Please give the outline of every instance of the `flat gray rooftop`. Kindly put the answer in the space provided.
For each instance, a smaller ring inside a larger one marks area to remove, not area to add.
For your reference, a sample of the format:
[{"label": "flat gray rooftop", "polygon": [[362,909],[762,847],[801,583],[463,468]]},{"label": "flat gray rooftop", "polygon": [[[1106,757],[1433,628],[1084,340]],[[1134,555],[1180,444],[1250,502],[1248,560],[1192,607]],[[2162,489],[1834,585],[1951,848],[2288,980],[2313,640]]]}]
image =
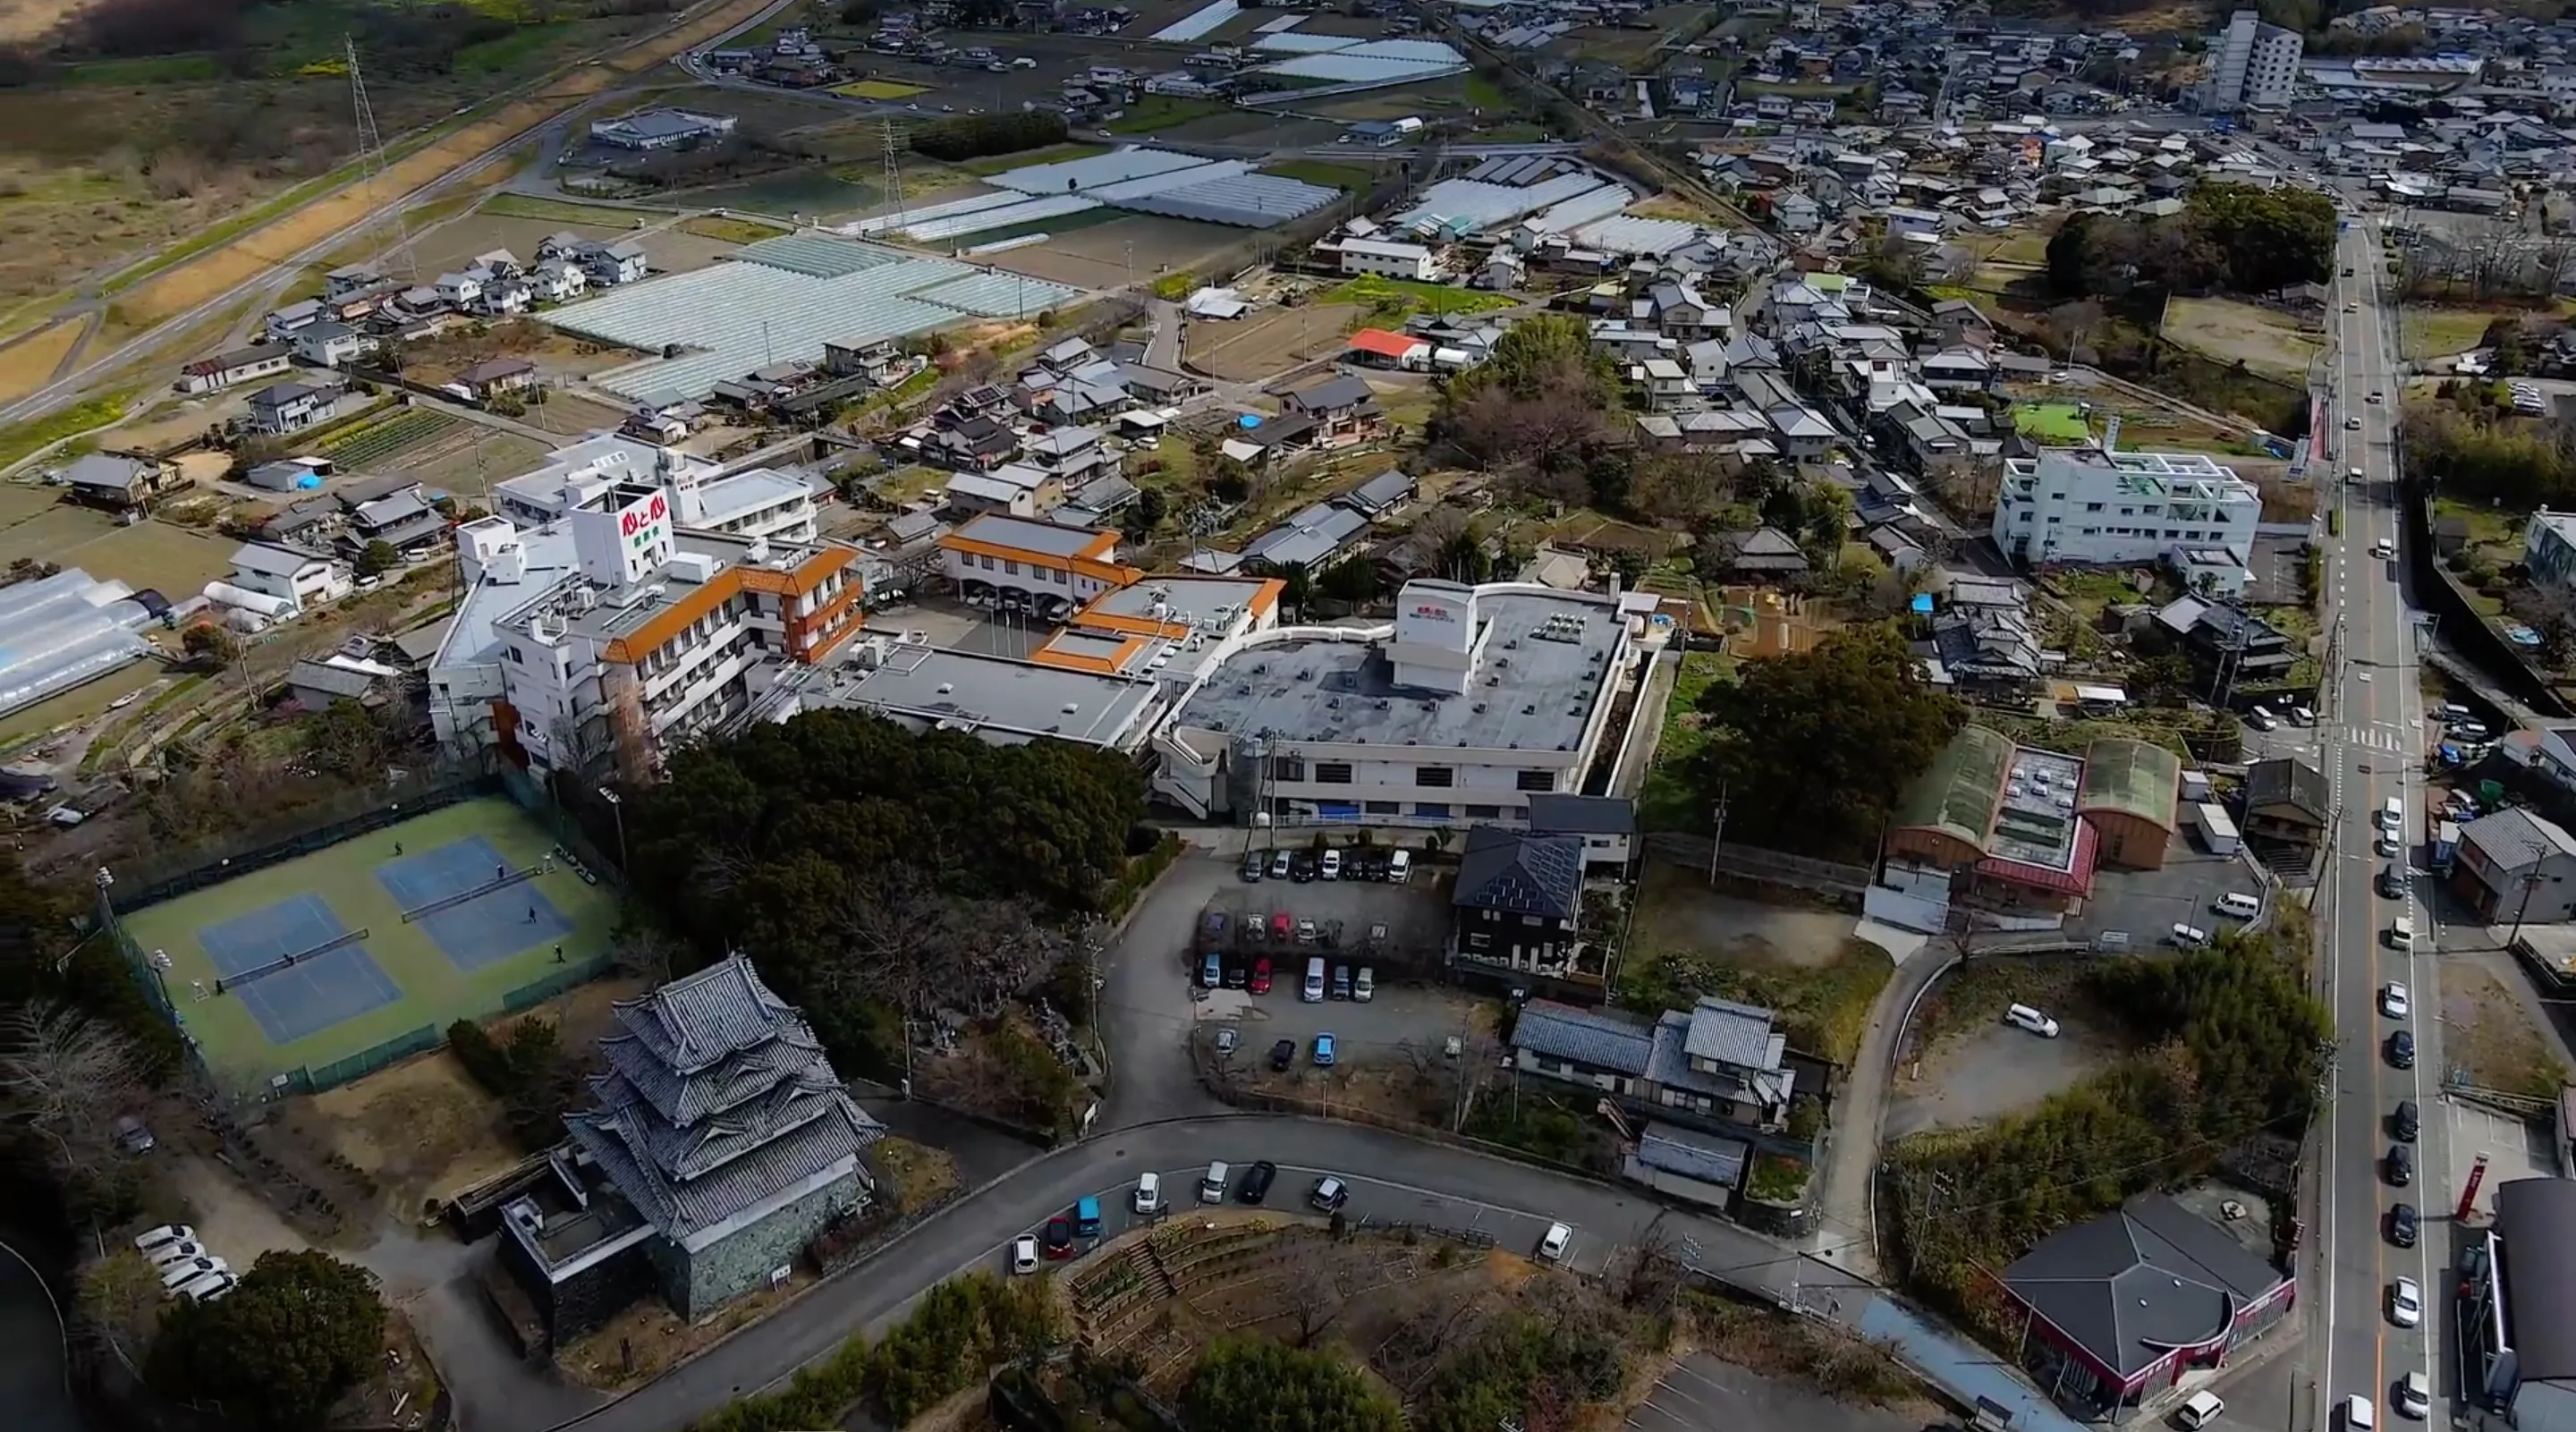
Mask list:
[{"label": "flat gray rooftop", "polygon": [[1220,607],[1242,608],[1260,591],[1265,578],[1230,578],[1159,574],[1142,581],[1104,594],[1088,609],[1104,614],[1148,620],[1156,619],[1156,602],[1165,603],[1162,619],[1205,627],[1216,625],[1215,614]]},{"label": "flat gray rooftop", "polygon": [[2077,758],[2026,748],[2016,748],[1991,846],[1994,856],[2060,871],[2072,868],[2076,825],[2075,803],[2084,768]]},{"label": "flat gray rooftop", "polygon": [[1044,736],[1097,745],[1120,746],[1157,696],[1157,683],[1097,675],[970,653],[903,646],[873,671],[846,662],[817,672],[799,692],[802,707],[838,706],[868,711],[921,728],[950,724],[1002,745]]},{"label": "flat gray rooftop", "polygon": [[982,541],[1060,557],[1072,557],[1090,546],[1099,535],[1096,530],[1070,527],[1000,514],[987,514],[971,519],[953,534],[961,539]]},{"label": "flat gray rooftop", "polygon": [[1624,628],[1612,601],[1581,595],[1488,594],[1478,601],[1478,616],[1488,629],[1468,694],[1452,695],[1395,685],[1391,664],[1374,641],[1295,638],[1257,644],[1236,652],[1192,694],[1179,713],[1178,724],[1242,735],[1266,735],[1289,741],[1404,747],[1574,751],[1616,663]]}]

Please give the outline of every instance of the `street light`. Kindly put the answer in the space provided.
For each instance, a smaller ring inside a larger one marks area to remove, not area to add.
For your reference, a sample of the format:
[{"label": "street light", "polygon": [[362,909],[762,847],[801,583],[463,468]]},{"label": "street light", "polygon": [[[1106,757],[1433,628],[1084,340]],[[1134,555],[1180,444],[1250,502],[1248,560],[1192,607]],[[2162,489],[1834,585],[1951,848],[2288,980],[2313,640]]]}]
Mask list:
[{"label": "street light", "polygon": [[598,793],[612,808],[618,837],[621,877],[628,873],[628,850],[622,819],[622,801],[617,792],[603,784],[597,788]]}]

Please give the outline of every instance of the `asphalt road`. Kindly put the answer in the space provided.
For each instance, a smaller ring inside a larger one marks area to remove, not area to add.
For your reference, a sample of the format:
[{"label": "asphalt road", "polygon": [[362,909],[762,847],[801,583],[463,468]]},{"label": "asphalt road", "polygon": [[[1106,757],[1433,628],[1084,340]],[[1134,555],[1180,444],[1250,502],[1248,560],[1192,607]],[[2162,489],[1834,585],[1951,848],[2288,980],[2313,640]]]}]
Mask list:
[{"label": "asphalt road", "polygon": [[8,1408],[10,1424],[18,1432],[81,1432],[83,1423],[70,1391],[64,1354],[64,1331],[49,1292],[31,1267],[8,1245],[0,1243],[0,1345],[12,1350],[0,1363],[0,1407]]},{"label": "asphalt road", "polygon": [[[2336,804],[2328,862],[2318,888],[2327,985],[2338,1041],[2324,1146],[2318,1235],[2324,1288],[2309,1306],[2328,1323],[2319,1342],[2316,1427],[2331,1426],[2330,1411],[2345,1395],[2365,1394],[2393,1415],[2392,1385],[2408,1371],[2438,1369],[2435,1333],[2444,1323],[2447,1290],[2434,1275],[2450,1237],[2447,1120],[2435,1094],[2442,1062],[2433,932],[2421,903],[2387,901],[2376,893],[2375,815],[2390,796],[2405,800],[2407,850],[2419,851],[2424,812],[2419,756],[2422,716],[2412,619],[2399,564],[2370,556],[2375,542],[2399,540],[2392,438],[2398,406],[2366,399],[2400,387],[2374,224],[2356,221],[2339,243],[2338,262],[2354,272],[2338,286],[2328,449],[2318,460],[2320,481],[2358,466],[2363,480],[2342,482],[2343,537],[2329,540],[2325,624],[2345,645],[2320,722]],[[2390,1113],[2400,1099],[2413,1099],[2425,1113],[2415,1186],[2399,1191],[2383,1181]],[[2399,1274],[2415,1277],[2429,1304],[2419,1329],[2398,1329],[2387,1316],[2387,1288]],[[2416,1204],[2423,1217],[2418,1247],[2400,1250],[2386,1239],[2386,1211],[2401,1200]],[[2413,1016],[2403,1022],[2380,1015],[2377,991],[2389,980],[2411,988]],[[2384,932],[2402,909],[2416,920],[2418,957],[2389,949]],[[2418,1046],[2413,1069],[2391,1068],[2383,1042],[2402,1025]],[[2348,414],[2361,417],[2358,432],[2342,427]]]},{"label": "asphalt road", "polygon": [[[746,1334],[728,1340],[639,1393],[563,1425],[593,1432],[667,1432],[779,1381],[857,1332],[879,1333],[936,1282],[967,1268],[1002,1268],[1007,1243],[1088,1194],[1099,1196],[1110,1236],[1129,1226],[1128,1196],[1141,1172],[1159,1171],[1178,1218],[1193,1208],[1190,1191],[1211,1159],[1225,1159],[1239,1171],[1266,1157],[1281,1169],[1267,1205],[1285,1211],[1302,1208],[1312,1181],[1324,1171],[1344,1175],[1353,1189],[1345,1214],[1354,1221],[1419,1223],[1489,1232],[1505,1247],[1532,1249],[1551,1220],[1574,1227],[1570,1261],[1593,1272],[1648,1235],[1712,1272],[1813,1306],[1859,1284],[1838,1268],[1789,1252],[1728,1223],[1672,1213],[1643,1197],[1513,1163],[1366,1129],[1274,1116],[1227,1115],[1134,1127],[1067,1148],[946,1208],[871,1260],[863,1274],[829,1281]],[[469,1408],[467,1425],[491,1432],[542,1426],[505,1408]],[[1864,1298],[1833,1304],[1856,1311]],[[1436,1191],[1472,1187],[1474,1195]]]}]

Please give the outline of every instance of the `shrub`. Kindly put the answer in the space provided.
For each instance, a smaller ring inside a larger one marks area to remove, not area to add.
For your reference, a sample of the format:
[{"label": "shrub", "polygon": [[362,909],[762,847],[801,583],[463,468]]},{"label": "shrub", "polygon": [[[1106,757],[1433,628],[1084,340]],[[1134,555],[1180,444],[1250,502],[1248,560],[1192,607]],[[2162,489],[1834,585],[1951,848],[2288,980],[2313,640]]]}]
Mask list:
[{"label": "shrub", "polygon": [[953,162],[1044,147],[1066,141],[1068,130],[1062,114],[1037,110],[1032,112],[956,117],[914,131],[909,147],[927,157]]}]

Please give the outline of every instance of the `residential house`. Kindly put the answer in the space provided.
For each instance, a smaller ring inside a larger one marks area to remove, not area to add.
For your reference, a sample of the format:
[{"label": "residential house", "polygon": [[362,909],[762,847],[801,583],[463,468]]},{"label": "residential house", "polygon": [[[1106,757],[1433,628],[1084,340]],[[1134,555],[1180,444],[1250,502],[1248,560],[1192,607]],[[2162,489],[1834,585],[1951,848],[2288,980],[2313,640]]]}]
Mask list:
[{"label": "residential house", "polygon": [[57,471],[55,479],[66,487],[74,501],[121,512],[147,507],[152,499],[193,486],[177,462],[138,452],[105,451],[85,454]]},{"label": "residential house", "polygon": [[432,286],[439,300],[460,309],[473,309],[478,305],[483,295],[486,276],[470,270],[441,274]]},{"label": "residential house", "polygon": [[321,711],[343,700],[367,707],[381,706],[391,699],[392,685],[399,673],[371,662],[362,663],[334,659],[299,659],[290,666],[286,683],[290,696],[307,711]]},{"label": "residential house", "polygon": [[1985,391],[1994,385],[1996,374],[1992,363],[1984,351],[1963,345],[1944,349],[1919,359],[1922,380],[1927,386],[1943,391]]},{"label": "residential house", "polygon": [[2284,681],[2301,656],[2300,648],[2288,635],[2251,610],[2238,605],[2185,596],[2158,610],[2154,619],[2158,627],[2173,637],[2201,672],[2214,677],[2222,666],[2232,669],[2236,682],[2252,686]]},{"label": "residential house", "polygon": [[1022,445],[1021,461],[1049,475],[1059,487],[1068,490],[1088,482],[1098,472],[1116,466],[1112,455],[1103,447],[1101,430],[1081,426],[1061,427],[1029,437]]},{"label": "residential house", "polygon": [[349,536],[359,548],[381,540],[407,555],[444,537],[448,523],[415,484],[390,494],[358,505],[350,514]]},{"label": "residential house", "polygon": [[1346,340],[1346,348],[1353,361],[1381,367],[1408,369],[1426,369],[1431,363],[1432,345],[1416,337],[1372,328],[1363,328],[1350,334]]},{"label": "residential house", "polygon": [[589,284],[587,273],[575,263],[559,258],[548,258],[538,262],[526,277],[533,302],[552,304],[567,302],[582,296]]},{"label": "residential house", "polygon": [[1340,272],[1349,275],[1368,275],[1422,282],[1436,281],[1441,275],[1434,251],[1421,244],[1363,239],[1343,239],[1338,246]]},{"label": "residential house", "polygon": [[245,422],[252,432],[275,437],[300,431],[331,421],[341,415],[344,408],[352,406],[353,396],[344,384],[334,381],[308,383],[299,381],[274,384],[251,395]]},{"label": "residential house", "polygon": [[943,487],[944,507],[960,520],[991,512],[1018,517],[1041,517],[1053,511],[1066,500],[1066,483],[1054,473],[1027,463],[1012,462],[988,470],[964,470],[950,477]]},{"label": "residential house", "polygon": [[264,329],[270,341],[287,342],[300,330],[326,318],[329,314],[324,301],[319,299],[305,299],[271,312],[264,321]]},{"label": "residential house", "polygon": [[1711,539],[1710,545],[1724,574],[1757,581],[1780,582],[1806,573],[1810,568],[1809,561],[1794,539],[1772,527],[1764,526],[1749,532],[1731,533]]},{"label": "residential house", "polygon": [[1636,852],[1633,844],[1638,834],[1634,801],[1627,798],[1556,792],[1531,794],[1528,798],[1528,822],[1531,833],[1543,835],[1570,835],[1583,837],[1586,874],[1598,874],[1603,866],[1613,875],[1624,873]]},{"label": "residential house", "polygon": [[613,286],[637,281],[647,276],[649,269],[648,259],[640,245],[632,241],[622,241],[612,244],[590,243],[578,254],[589,283],[595,286]]},{"label": "residential house", "polygon": [[942,418],[920,441],[924,458],[962,471],[988,471],[1006,464],[1018,454],[1022,441],[1017,431],[987,416],[969,415],[949,421]]},{"label": "residential house", "polygon": [[1584,839],[1573,835],[1538,835],[1480,824],[1469,829],[1454,890],[1451,965],[1458,976],[1528,986],[1534,981],[1564,993],[1578,990],[1596,1002],[1606,982],[1602,948],[1582,935]]},{"label": "residential house", "polygon": [[496,358],[471,365],[455,374],[454,382],[465,390],[474,401],[487,403],[495,398],[528,391],[538,386],[537,366],[531,361],[519,358]]},{"label": "residential house", "polygon": [[1316,445],[1332,449],[1384,437],[1387,423],[1373,391],[1361,378],[1346,376],[1331,379],[1285,394],[1284,401],[1288,414],[1309,417],[1316,426]]},{"label": "residential house", "polygon": [[326,320],[306,326],[295,334],[292,343],[296,356],[308,364],[325,368],[337,368],[341,364],[364,356],[376,346],[372,338],[343,323]]},{"label": "residential house", "polygon": [[2244,809],[2238,823],[2242,836],[2259,848],[2270,846],[2303,868],[2322,847],[2334,806],[2326,777],[2316,766],[2299,757],[2277,757],[2253,762],[2248,766],[2243,788]]},{"label": "residential house", "polygon": [[242,383],[275,376],[290,371],[294,349],[284,344],[262,344],[227,351],[185,365],[174,387],[179,392],[193,394],[215,391]]},{"label": "residential house", "polygon": [[243,544],[231,555],[229,582],[233,586],[286,601],[298,615],[347,594],[353,588],[352,574],[345,565],[320,553],[283,543],[256,541]]},{"label": "residential house", "polygon": [[2560,826],[2522,807],[2506,807],[2462,825],[2449,884],[2483,924],[2563,924],[2576,920],[2576,839]]},{"label": "residential house", "polygon": [[1785,1065],[1786,1037],[1775,1029],[1772,1010],[1704,996],[1687,1011],[1667,1011],[1652,1022],[1606,1010],[1587,1009],[1545,998],[1526,1001],[1511,1033],[1514,1070],[1601,1090],[1642,1111],[1663,1115],[1676,1111],[1748,1129],[1777,1129],[1785,1123],[1795,1084],[1794,1072]]}]

